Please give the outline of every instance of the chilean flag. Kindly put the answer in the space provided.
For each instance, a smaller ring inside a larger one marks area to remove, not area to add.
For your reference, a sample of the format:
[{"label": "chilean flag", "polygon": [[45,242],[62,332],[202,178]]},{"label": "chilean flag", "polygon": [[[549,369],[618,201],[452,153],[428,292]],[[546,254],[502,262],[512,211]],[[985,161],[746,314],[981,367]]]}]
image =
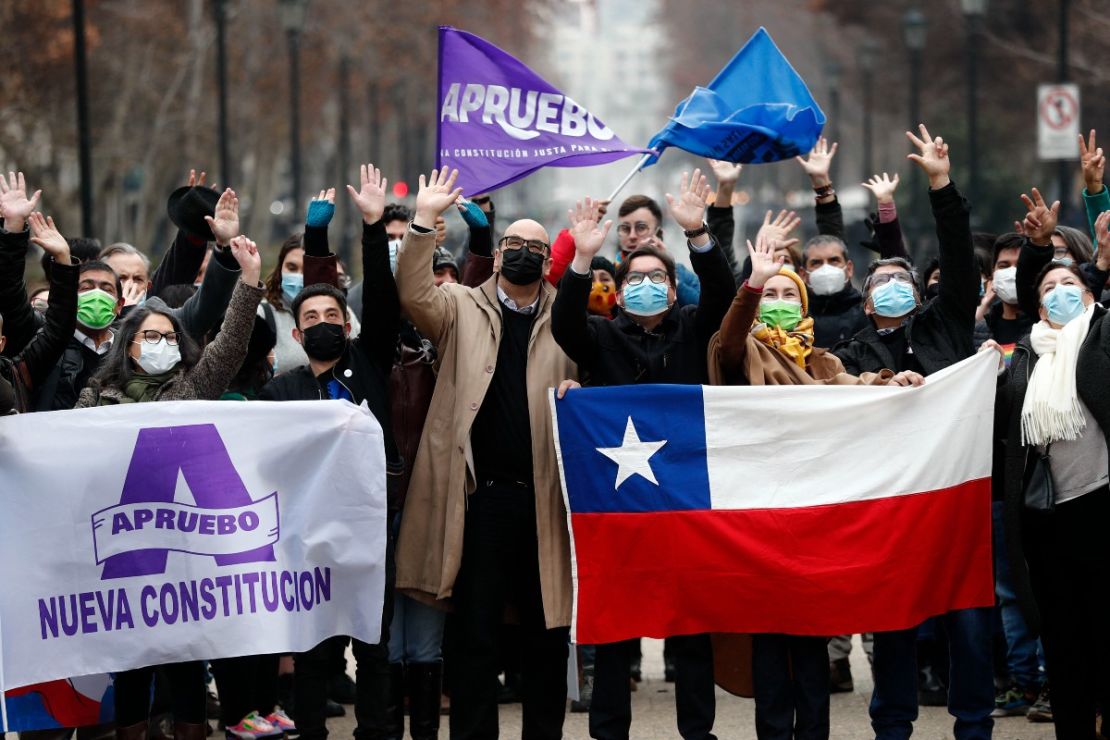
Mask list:
[{"label": "chilean flag", "polygon": [[584,644],[707,632],[831,635],[910,628],[935,614],[994,603],[991,540],[991,453],[997,356],[986,352],[928,377],[923,387],[829,386],[720,387],[647,385],[571,390],[563,400],[552,399],[558,457],[571,535],[575,593],[574,640]]}]

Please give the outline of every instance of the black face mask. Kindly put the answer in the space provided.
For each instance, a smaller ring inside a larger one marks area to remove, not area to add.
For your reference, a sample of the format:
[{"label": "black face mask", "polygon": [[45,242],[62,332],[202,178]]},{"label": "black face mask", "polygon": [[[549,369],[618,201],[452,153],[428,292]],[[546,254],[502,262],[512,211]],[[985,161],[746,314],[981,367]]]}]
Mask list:
[{"label": "black face mask", "polygon": [[344,325],[322,322],[303,330],[303,346],[306,353],[310,358],[325,361],[335,360],[343,354],[347,344]]},{"label": "black face mask", "polygon": [[939,295],[939,281],[938,283],[934,283],[926,287],[925,296],[926,300],[934,298]]},{"label": "black face mask", "polygon": [[511,283],[522,286],[534,283],[542,277],[542,271],[545,260],[544,255],[533,253],[526,248],[512,250],[503,249],[500,273]]}]

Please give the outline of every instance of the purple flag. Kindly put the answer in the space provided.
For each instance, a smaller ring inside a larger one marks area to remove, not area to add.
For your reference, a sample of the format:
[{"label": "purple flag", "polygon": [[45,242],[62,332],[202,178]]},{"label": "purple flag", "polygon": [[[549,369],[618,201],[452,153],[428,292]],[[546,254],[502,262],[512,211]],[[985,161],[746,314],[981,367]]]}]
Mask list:
[{"label": "purple flag", "polygon": [[512,56],[478,36],[447,26],[439,27],[439,120],[437,132],[437,167],[459,168],[458,184],[467,196],[493,190],[522,178],[544,166],[576,167],[602,164],[647,151],[627,146],[602,122]]}]

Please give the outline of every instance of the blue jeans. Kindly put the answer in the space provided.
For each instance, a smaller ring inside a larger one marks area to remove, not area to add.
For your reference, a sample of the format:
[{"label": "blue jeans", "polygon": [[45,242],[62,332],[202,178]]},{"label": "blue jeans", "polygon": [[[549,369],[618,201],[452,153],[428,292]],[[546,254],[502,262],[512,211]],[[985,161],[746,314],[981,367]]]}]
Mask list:
[{"label": "blue jeans", "polygon": [[995,577],[995,591],[1007,648],[1007,667],[1010,679],[1026,690],[1037,690],[1043,682],[1042,662],[1039,641],[1028,629],[1016,600],[1011,578],[1005,544],[1003,524],[1003,502],[992,502],[992,513]]},{"label": "blue jeans", "polygon": [[[991,737],[993,722],[990,715],[994,708],[994,694],[992,648],[992,608],[977,608],[950,612],[935,618],[948,635],[951,665],[948,686],[948,710],[955,719],[954,732],[956,740],[986,740]],[[917,693],[916,629],[874,633],[874,669],[875,687],[870,706],[870,715],[877,740],[904,740],[912,735],[912,722],[918,717]]]},{"label": "blue jeans", "polygon": [[436,663],[442,660],[442,645],[446,612],[427,605],[398,592],[395,597],[393,617],[390,629],[389,658],[390,663]]},{"label": "blue jeans", "polygon": [[[439,663],[442,659],[442,644],[447,613],[400,593],[396,593],[394,601],[392,622],[390,626],[389,663]],[[392,523],[395,538],[399,528],[401,514],[397,512]]]}]

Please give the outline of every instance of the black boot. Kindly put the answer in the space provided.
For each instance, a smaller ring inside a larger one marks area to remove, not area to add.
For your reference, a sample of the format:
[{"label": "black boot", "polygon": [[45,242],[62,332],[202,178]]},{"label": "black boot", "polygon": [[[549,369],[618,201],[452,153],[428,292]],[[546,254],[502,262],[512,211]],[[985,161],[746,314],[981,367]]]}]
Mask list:
[{"label": "black boot", "polygon": [[390,684],[389,701],[387,707],[387,723],[385,733],[386,740],[402,740],[404,736],[405,692],[405,667],[403,663],[390,663]]},{"label": "black boot", "polygon": [[440,723],[440,699],[442,691],[442,663],[411,663],[406,667],[409,702],[409,730],[412,740],[437,740]]}]

